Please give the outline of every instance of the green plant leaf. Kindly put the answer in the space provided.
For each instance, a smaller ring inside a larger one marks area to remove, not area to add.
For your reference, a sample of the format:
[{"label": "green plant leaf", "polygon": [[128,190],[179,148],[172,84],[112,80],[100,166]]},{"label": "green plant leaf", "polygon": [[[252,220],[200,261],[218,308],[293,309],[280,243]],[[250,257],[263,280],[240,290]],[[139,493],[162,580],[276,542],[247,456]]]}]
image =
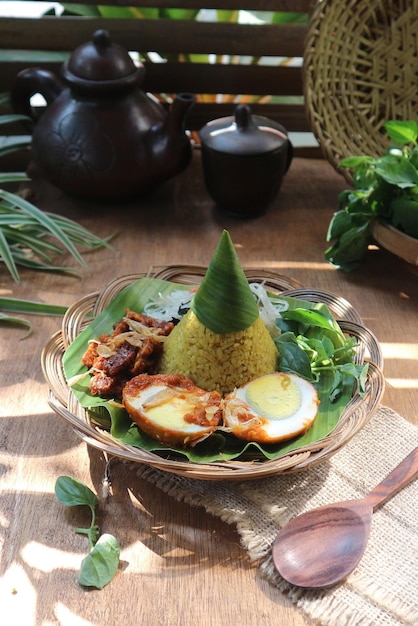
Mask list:
[{"label": "green plant leaf", "polygon": [[82,562],[78,581],[81,585],[101,589],[111,581],[116,573],[119,565],[120,551],[120,547],[118,542],[115,537],[109,534],[103,534],[98,540],[94,547]]},{"label": "green plant leaf", "polygon": [[351,220],[349,213],[344,210],[340,210],[335,212],[329,224],[326,237],[327,242],[331,241],[341,236],[352,225]]},{"label": "green plant leaf", "polygon": [[271,23],[276,24],[282,24],[297,23],[306,24],[308,20],[308,16],[306,13],[288,12],[274,12],[272,16]]},{"label": "green plant leaf", "polygon": [[411,143],[416,143],[418,136],[418,123],[413,120],[399,120],[397,121],[393,120],[385,123],[384,127],[388,135],[394,142],[400,146]]},{"label": "green plant leaf", "polygon": [[13,278],[16,282],[19,280],[19,276],[13,255],[10,247],[4,233],[0,229],[0,260],[4,262],[8,270]]},{"label": "green plant leaf", "polygon": [[58,500],[67,506],[88,505],[93,511],[98,502],[97,497],[87,485],[70,476],[61,476],[56,480],[55,487],[55,493]]},{"label": "green plant leaf", "polygon": [[349,271],[355,267],[364,257],[367,251],[371,237],[370,228],[371,220],[367,220],[366,222],[357,227],[353,227],[343,233],[335,243],[326,251],[325,255],[327,260],[334,265],[342,269],[346,268]]},{"label": "green plant leaf", "polygon": [[26,327],[27,331],[23,337],[23,339],[27,338],[31,334],[32,330],[32,324],[27,320],[19,317],[7,315],[1,312],[0,313],[0,323],[3,323],[15,325],[20,325]]},{"label": "green plant leaf", "polygon": [[320,312],[311,309],[301,308],[297,308],[293,309],[290,309],[282,313],[282,318],[296,321],[300,324],[303,324],[307,326],[313,326],[329,330],[334,330],[334,325],[331,319],[327,316],[322,315]]},{"label": "green plant leaf", "polygon": [[28,313],[42,315],[62,316],[67,312],[67,307],[58,305],[53,305],[29,300],[0,297],[0,311],[9,311],[21,313]]},{"label": "green plant leaf", "polygon": [[[8,183],[21,182],[29,180],[28,176],[26,174],[17,172],[15,173],[7,172],[9,173],[0,173],[0,184]],[[16,147],[14,145],[11,151],[15,151]]]},{"label": "green plant leaf", "polygon": [[402,196],[400,196],[391,201],[392,216],[391,223],[397,228],[404,232],[408,233],[410,236],[418,238],[418,201]]},{"label": "green plant leaf", "polygon": [[307,380],[313,380],[309,357],[306,352],[299,345],[293,332],[287,332],[281,334],[275,341],[279,351],[280,357],[280,367],[281,371],[295,374],[301,376]]},{"label": "green plant leaf", "polygon": [[340,168],[357,168],[357,167],[365,164],[367,165],[373,162],[374,160],[372,157],[364,155],[357,156],[353,156],[347,157],[340,162],[339,165]]},{"label": "green plant leaf", "polygon": [[408,159],[400,155],[388,154],[381,158],[376,165],[376,174],[377,174],[389,183],[397,186],[401,188],[413,187],[418,184],[418,172]]},{"label": "green plant leaf", "polygon": [[[105,247],[114,252],[113,247],[109,244],[111,237],[104,239],[98,237],[79,224],[67,218],[50,213],[42,211],[16,194],[11,193],[0,189],[0,244],[0,261],[3,261],[12,277],[17,283],[19,279],[18,264],[39,271],[50,271],[75,275],[79,275],[78,271],[72,268],[51,265],[51,258],[49,253],[61,254],[66,249],[87,269],[87,264],[75,246],[91,249]],[[15,182],[28,179],[25,175],[18,173],[7,173],[1,177],[2,182]],[[49,239],[55,237],[54,242]]]},{"label": "green plant leaf", "polygon": [[62,244],[80,264],[85,268],[89,267],[66,233],[60,228],[48,214],[43,212],[31,203],[13,193],[0,189],[0,197],[10,203],[15,205],[28,214],[36,218],[42,226],[59,240]]}]

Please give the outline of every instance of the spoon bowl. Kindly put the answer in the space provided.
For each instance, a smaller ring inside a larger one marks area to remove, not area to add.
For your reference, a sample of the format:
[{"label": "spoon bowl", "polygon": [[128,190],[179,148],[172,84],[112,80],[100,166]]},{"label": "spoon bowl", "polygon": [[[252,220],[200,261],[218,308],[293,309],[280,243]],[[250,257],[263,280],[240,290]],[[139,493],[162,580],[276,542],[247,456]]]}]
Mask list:
[{"label": "spoon bowl", "polygon": [[275,567],[281,576],[290,583],[305,588],[324,588],[332,586],[346,578],[356,567],[364,554],[369,538],[373,512],[401,489],[418,476],[418,448],[416,448],[376,487],[365,497],[361,499],[344,501],[320,507],[304,513],[292,519],[278,534],[272,548],[272,556]]}]

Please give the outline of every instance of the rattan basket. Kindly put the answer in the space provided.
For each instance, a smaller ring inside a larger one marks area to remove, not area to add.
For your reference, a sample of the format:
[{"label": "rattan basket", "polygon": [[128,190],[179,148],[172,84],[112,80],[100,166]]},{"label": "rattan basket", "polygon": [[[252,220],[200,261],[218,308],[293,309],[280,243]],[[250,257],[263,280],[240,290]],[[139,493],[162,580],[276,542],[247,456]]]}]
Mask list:
[{"label": "rattan basket", "polygon": [[[343,158],[351,155],[366,154],[377,157],[383,153],[389,143],[382,127],[386,121],[416,119],[418,108],[418,0],[322,0],[317,2],[312,14],[306,42],[304,60],[304,78],[307,113],[312,129],[326,157],[335,168]],[[351,183],[349,171],[341,171]]]},{"label": "rattan basket", "polygon": [[[42,352],[42,366],[44,375],[49,387],[49,404],[54,411],[66,420],[86,443],[109,454],[126,460],[149,465],[176,474],[198,479],[216,480],[235,479],[252,479],[277,474],[304,470],[327,459],[350,440],[368,421],[378,406],[384,389],[384,380],[382,372],[383,361],[380,347],[373,334],[363,326],[360,316],[348,301],[329,292],[303,288],[295,281],[278,274],[248,269],[246,274],[250,282],[262,282],[268,285],[269,290],[314,302],[321,302],[327,305],[338,320],[343,331],[358,338],[357,362],[370,361],[366,394],[361,398],[357,395],[353,396],[332,433],[311,445],[301,447],[274,460],[244,462],[238,461],[199,463],[171,459],[122,443],[114,438],[109,433],[90,421],[89,414],[81,405],[68,387],[63,370],[63,355],[68,346],[94,317],[105,309],[114,296],[130,283],[145,276],[140,274],[125,276],[114,281],[102,292],[88,295],[70,307],[65,315],[61,331],[52,336]],[[205,268],[190,266],[171,266],[146,274],[149,276],[184,284],[198,284],[205,273]]]}]

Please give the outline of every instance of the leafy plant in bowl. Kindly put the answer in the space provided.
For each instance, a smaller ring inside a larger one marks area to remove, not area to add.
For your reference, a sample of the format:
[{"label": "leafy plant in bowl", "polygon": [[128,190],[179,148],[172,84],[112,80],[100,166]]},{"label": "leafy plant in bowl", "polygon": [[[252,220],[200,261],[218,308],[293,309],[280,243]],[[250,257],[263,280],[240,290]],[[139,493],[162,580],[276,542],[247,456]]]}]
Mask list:
[{"label": "leafy plant in bowl", "polygon": [[377,158],[367,155],[351,156],[342,160],[339,166],[352,169],[354,188],[344,190],[339,197],[339,210],[335,212],[330,222],[326,240],[333,243],[325,252],[326,259],[333,265],[345,271],[351,271],[360,265],[373,238],[373,226],[377,221],[391,226],[410,237],[418,239],[418,123],[414,121],[388,121],[384,126],[390,141],[387,151],[381,156]]}]

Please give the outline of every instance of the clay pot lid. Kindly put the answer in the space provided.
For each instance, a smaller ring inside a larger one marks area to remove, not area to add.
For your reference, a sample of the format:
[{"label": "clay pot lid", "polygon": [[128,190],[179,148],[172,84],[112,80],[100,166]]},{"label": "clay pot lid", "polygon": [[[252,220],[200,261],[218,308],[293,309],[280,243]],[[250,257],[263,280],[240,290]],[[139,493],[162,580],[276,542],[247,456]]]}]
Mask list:
[{"label": "clay pot lid", "polygon": [[252,115],[249,105],[238,105],[235,110],[234,115],[214,120],[206,124],[200,131],[201,143],[206,147],[219,152],[238,155],[252,155],[269,153],[285,147],[288,143],[287,130],[279,124],[263,116]]},{"label": "clay pot lid", "polygon": [[109,33],[101,28],[94,33],[91,41],[76,48],[69,59],[64,64],[61,71],[63,78],[71,84],[94,89],[103,87],[107,89],[112,88],[125,87],[138,82],[144,71],[143,66],[136,67],[127,50],[112,42]]}]

